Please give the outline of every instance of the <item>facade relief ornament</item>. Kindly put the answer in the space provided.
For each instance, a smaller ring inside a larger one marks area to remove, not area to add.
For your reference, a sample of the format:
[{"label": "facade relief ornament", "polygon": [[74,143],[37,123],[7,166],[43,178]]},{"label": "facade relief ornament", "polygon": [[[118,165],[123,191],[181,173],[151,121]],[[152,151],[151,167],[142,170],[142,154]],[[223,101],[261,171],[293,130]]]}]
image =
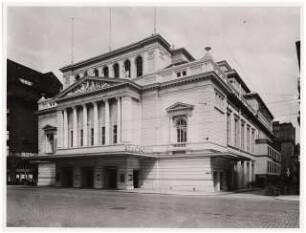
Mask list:
[{"label": "facade relief ornament", "polygon": [[67,92],[67,96],[71,96],[76,95],[83,94],[96,91],[97,90],[105,89],[106,88],[111,87],[111,85],[105,82],[101,82],[92,80],[86,80],[73,89],[68,93]]}]

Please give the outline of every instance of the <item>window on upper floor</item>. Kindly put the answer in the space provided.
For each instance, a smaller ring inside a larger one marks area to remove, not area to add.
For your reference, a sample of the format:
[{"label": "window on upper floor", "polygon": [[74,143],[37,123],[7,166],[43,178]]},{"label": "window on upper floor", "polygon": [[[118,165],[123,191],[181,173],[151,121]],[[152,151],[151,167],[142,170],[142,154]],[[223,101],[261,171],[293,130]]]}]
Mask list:
[{"label": "window on upper floor", "polygon": [[186,70],[182,70],[184,71],[180,71],[176,73],[177,77],[182,77],[187,75],[187,74]]},{"label": "window on upper floor", "polygon": [[254,153],[255,139],[255,131],[256,130],[252,129],[251,142],[251,152]]},{"label": "window on upper floor", "polygon": [[99,72],[98,69],[95,69],[94,72],[94,76],[98,77],[99,76]]},{"label": "window on upper floor", "polygon": [[90,133],[91,140],[91,145],[94,145],[94,128],[91,128],[91,132],[90,130],[91,134]]},{"label": "window on upper floor", "polygon": [[130,78],[131,76],[131,64],[129,60],[126,60],[124,63],[125,77],[126,78]]},{"label": "window on upper floor", "polygon": [[176,129],[177,139],[177,143],[186,143],[187,141],[187,120],[186,118],[178,117],[180,118],[176,119]]},{"label": "window on upper floor", "polygon": [[52,133],[48,133],[47,135],[46,133],[47,142],[46,149],[46,153],[54,153],[55,151],[55,147],[54,134]]},{"label": "window on upper floor", "polygon": [[107,66],[106,65],[103,69],[103,76],[106,78],[110,77],[109,76],[109,70]]},{"label": "window on upper floor", "polygon": [[216,107],[220,109],[221,110],[223,110],[224,106],[224,96],[220,93],[218,92],[220,91],[215,90],[215,103]]},{"label": "window on upper floor", "polygon": [[231,114],[229,111],[227,114],[227,144],[230,145],[231,145]]},{"label": "window on upper floor", "polygon": [[19,81],[24,84],[28,86],[32,86],[33,84],[33,82],[27,80],[22,78],[19,78]]},{"label": "window on upper floor", "polygon": [[245,147],[245,125],[242,121],[241,126],[241,148],[244,149]]},{"label": "window on upper floor", "polygon": [[249,153],[250,151],[250,126],[247,126],[247,148],[246,148]]},{"label": "window on upper floor", "polygon": [[78,81],[80,79],[80,75],[76,75],[75,77],[75,81]]},{"label": "window on upper floor", "polygon": [[136,76],[139,77],[143,75],[143,60],[141,56],[139,56],[137,57],[135,63],[136,61]]},{"label": "window on upper floor", "polygon": [[85,71],[84,74],[84,76],[88,76],[88,71]]},{"label": "window on upper floor", "polygon": [[106,137],[105,132],[106,134],[105,127],[106,126],[102,126],[101,131],[101,135],[102,133],[101,137],[101,141],[102,145],[105,145],[106,141]]},{"label": "window on upper floor", "polygon": [[70,147],[71,147],[75,146],[73,144],[73,132],[71,129],[70,134]]},{"label": "window on upper floor", "polygon": [[83,137],[84,137],[83,133],[83,129],[81,129],[80,132],[80,146],[83,146],[83,141],[84,141]]},{"label": "window on upper floor", "polygon": [[118,140],[117,139],[118,133],[117,132],[118,128],[117,125],[113,125],[113,144],[116,144]]},{"label": "window on upper floor", "polygon": [[113,66],[114,73],[114,77],[117,78],[119,78],[119,64],[117,63],[116,62]]},{"label": "window on upper floor", "polygon": [[234,121],[235,125],[235,139],[234,137],[235,141],[235,147],[237,147],[238,149],[239,145],[239,118],[237,117],[236,116]]}]

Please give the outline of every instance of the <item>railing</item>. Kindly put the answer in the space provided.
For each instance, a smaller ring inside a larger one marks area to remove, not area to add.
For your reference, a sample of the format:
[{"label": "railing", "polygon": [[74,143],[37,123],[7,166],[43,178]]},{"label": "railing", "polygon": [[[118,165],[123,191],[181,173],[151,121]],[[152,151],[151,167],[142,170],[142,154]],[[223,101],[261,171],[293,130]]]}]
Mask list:
[{"label": "railing", "polygon": [[[224,82],[228,82],[224,73],[217,64],[212,61],[202,60],[198,60],[196,61],[187,63],[169,68],[145,75],[138,79],[137,78],[132,80],[141,85],[145,85],[152,84],[158,82],[163,82],[173,80],[175,80],[193,75],[214,71]],[[186,71],[186,75],[182,75],[179,77],[177,77],[177,73],[182,71]]]}]

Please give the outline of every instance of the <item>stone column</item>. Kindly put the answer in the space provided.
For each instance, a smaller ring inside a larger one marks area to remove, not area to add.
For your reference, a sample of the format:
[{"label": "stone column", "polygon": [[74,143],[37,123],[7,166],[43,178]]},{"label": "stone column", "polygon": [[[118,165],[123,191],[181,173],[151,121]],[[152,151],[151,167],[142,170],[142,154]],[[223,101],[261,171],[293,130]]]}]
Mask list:
[{"label": "stone column", "polygon": [[104,100],[105,106],[105,143],[106,145],[110,144],[110,108],[109,104],[108,99],[106,99]]},{"label": "stone column", "polygon": [[240,189],[241,187],[241,178],[242,168],[242,164],[241,164],[242,162],[241,161],[237,161],[237,189]]},{"label": "stone column", "polygon": [[83,145],[86,146],[88,145],[88,134],[87,119],[87,107],[85,103],[83,106]]},{"label": "stone column", "polygon": [[237,188],[236,185],[237,182],[235,180],[236,178],[237,164],[233,164],[233,166],[231,172],[231,190],[233,190]]},{"label": "stone column", "polygon": [[252,182],[252,169],[253,169],[252,165],[252,161],[250,161],[249,164],[249,175],[248,173],[249,177],[249,182]]},{"label": "stone column", "polygon": [[97,166],[95,167],[94,168],[94,188],[99,189],[103,188],[104,187],[104,183],[103,168],[102,166]]},{"label": "stone column", "polygon": [[57,113],[58,120],[57,118],[58,124],[57,140],[57,147],[59,148],[63,147],[63,114],[62,110],[59,110]]},{"label": "stone column", "polygon": [[131,97],[127,96],[123,97],[122,98],[122,112],[124,113],[122,116],[122,142],[125,143],[131,143],[131,137],[132,131],[131,133],[132,127],[132,101]]},{"label": "stone column", "polygon": [[93,103],[94,113],[94,145],[98,145],[98,131],[99,127],[98,122],[98,103],[96,102]]},{"label": "stone column", "polygon": [[135,57],[134,57],[130,59],[131,67],[131,73],[130,77],[131,79],[136,78],[136,70]]},{"label": "stone column", "polygon": [[73,147],[77,147],[78,146],[77,139],[78,139],[77,134],[78,129],[77,124],[77,108],[75,105],[73,108]]},{"label": "stone column", "polygon": [[78,166],[74,167],[73,168],[73,187],[76,188],[80,188],[81,186],[81,168]]},{"label": "stone column", "polygon": [[49,163],[45,164],[38,164],[38,179],[37,186],[50,186],[55,185],[56,164],[54,163]]},{"label": "stone column", "polygon": [[109,65],[108,68],[109,72],[109,76],[110,78],[114,78],[114,76],[113,65]]},{"label": "stone column", "polygon": [[252,178],[252,182],[255,182],[255,165],[253,161],[252,163],[252,170],[251,174]]},{"label": "stone column", "polygon": [[247,167],[248,163],[247,161],[244,161],[244,166],[243,181],[244,181],[243,184],[244,188],[247,188],[248,178],[248,165]]},{"label": "stone column", "polygon": [[143,59],[143,75],[146,75],[148,72],[148,52],[144,52],[142,57]]},{"label": "stone column", "polygon": [[125,70],[124,66],[123,61],[119,61],[118,63],[119,67],[119,78],[125,78]]},{"label": "stone column", "polygon": [[121,98],[119,97],[117,97],[117,143],[121,143]]},{"label": "stone column", "polygon": [[63,139],[64,143],[64,147],[66,147],[67,149],[68,145],[68,120],[67,109],[64,109],[63,111],[64,125],[63,129],[64,133],[64,139],[63,137],[64,141]]},{"label": "stone column", "polygon": [[220,172],[215,172],[216,174],[216,178],[215,191],[218,191],[216,192],[220,191]]}]

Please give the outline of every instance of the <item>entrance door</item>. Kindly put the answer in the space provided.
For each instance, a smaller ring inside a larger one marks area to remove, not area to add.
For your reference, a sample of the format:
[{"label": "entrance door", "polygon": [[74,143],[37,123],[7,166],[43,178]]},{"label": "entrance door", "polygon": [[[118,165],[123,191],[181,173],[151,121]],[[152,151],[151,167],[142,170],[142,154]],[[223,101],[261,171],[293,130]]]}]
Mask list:
[{"label": "entrance door", "polygon": [[73,168],[71,167],[62,167],[61,170],[61,186],[66,187],[72,187],[73,185]]},{"label": "entrance door", "polygon": [[82,176],[81,174],[82,180],[82,187],[88,188],[92,188],[93,186],[94,175],[93,174],[93,168],[91,167],[83,167],[82,170]]},{"label": "entrance door", "polygon": [[134,188],[139,188],[139,170],[133,170],[133,184]]},{"label": "entrance door", "polygon": [[108,188],[113,189],[117,188],[117,168],[115,167],[108,167],[106,168],[105,169],[105,174],[104,178],[105,184],[105,188]]},{"label": "entrance door", "polygon": [[109,188],[117,188],[117,170],[115,169],[110,169],[109,172]]}]

